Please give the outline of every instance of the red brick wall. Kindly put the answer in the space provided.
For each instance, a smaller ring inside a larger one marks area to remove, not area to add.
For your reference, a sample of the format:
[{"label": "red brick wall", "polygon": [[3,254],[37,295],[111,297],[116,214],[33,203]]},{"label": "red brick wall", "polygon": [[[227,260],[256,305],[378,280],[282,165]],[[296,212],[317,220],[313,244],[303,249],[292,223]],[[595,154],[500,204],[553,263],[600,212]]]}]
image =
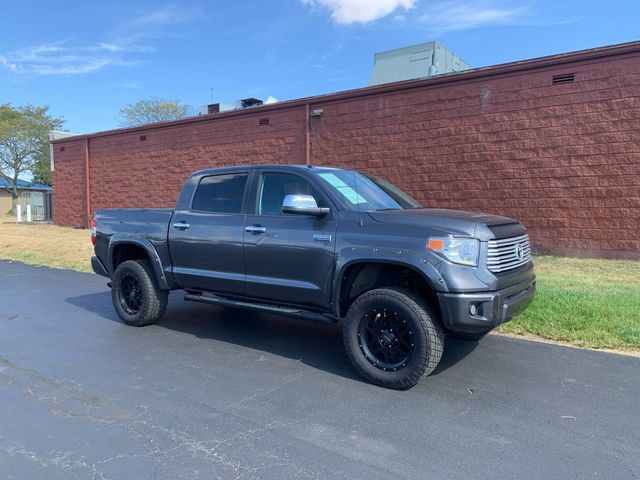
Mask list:
[{"label": "red brick wall", "polygon": [[[185,178],[195,170],[204,168],[253,163],[304,163],[305,147],[303,140],[305,132],[305,109],[289,109],[266,116],[259,113],[252,113],[228,119],[214,119],[209,122],[156,129],[133,133],[124,132],[117,135],[89,139],[91,212],[103,208],[152,207],[173,207]],[[59,143],[54,146],[54,222],[59,225],[73,226],[85,225],[84,148],[85,140]],[[259,126],[259,119],[269,117],[269,125]],[[143,134],[147,140],[140,141]],[[66,151],[59,152],[63,145]]]},{"label": "red brick wall", "polygon": [[[269,116],[270,124],[263,126],[258,125],[261,114],[245,115],[222,121],[175,127],[161,130],[92,139],[90,143],[90,167],[92,208],[119,207],[170,207],[174,205],[185,178],[198,169],[247,163],[284,163],[299,162],[304,156],[304,145],[299,139],[304,136],[304,111],[287,111]],[[146,141],[140,141],[140,135],[146,135]]]},{"label": "red brick wall", "polygon": [[55,162],[53,176],[54,191],[53,204],[53,216],[55,224],[76,227],[86,227],[86,200],[85,177],[85,141],[81,140],[69,141],[59,145],[54,145],[54,156]]},{"label": "red brick wall", "polygon": [[[323,116],[309,119],[312,163],[362,169],[386,178],[413,195],[426,206],[484,211],[515,217],[526,224],[537,249],[575,255],[640,258],[640,78],[640,49],[635,53],[572,61],[566,58],[559,64],[481,76],[458,75],[440,83],[418,83],[415,88],[351,95],[339,94],[311,100],[310,109],[323,109]],[[305,163],[305,107],[301,103],[171,126],[90,138],[91,208],[172,206],[184,178],[194,170],[210,166],[250,163]],[[77,140],[56,144],[56,169],[54,179],[56,224],[73,225],[84,217],[83,171],[83,149],[77,150]],[[575,73],[574,83],[551,85],[553,74]],[[258,119],[269,117],[270,125],[258,126]],[[65,152],[57,153],[60,145],[67,145]],[[140,135],[147,135],[147,141],[141,142]]]}]

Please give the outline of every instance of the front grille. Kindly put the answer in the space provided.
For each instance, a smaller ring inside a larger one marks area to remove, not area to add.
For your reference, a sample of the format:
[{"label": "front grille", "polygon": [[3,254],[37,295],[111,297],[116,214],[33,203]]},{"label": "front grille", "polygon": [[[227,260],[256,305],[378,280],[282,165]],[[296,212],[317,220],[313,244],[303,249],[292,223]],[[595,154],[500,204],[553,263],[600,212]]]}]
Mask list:
[{"label": "front grille", "polygon": [[490,271],[495,273],[499,273],[515,269],[528,263],[531,259],[531,250],[529,238],[527,234],[519,236],[508,238],[492,240],[488,241],[488,247],[487,266]]}]

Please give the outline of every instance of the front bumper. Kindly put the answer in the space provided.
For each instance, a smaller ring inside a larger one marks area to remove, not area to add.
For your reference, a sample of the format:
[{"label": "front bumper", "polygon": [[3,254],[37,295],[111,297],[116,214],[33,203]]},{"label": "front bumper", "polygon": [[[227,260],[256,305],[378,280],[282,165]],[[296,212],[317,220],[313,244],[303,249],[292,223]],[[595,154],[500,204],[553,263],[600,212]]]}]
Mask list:
[{"label": "front bumper", "polygon": [[[529,306],[535,297],[535,275],[531,275],[529,278],[507,288],[494,292],[472,293],[437,293],[442,313],[444,327],[450,331],[470,333],[478,333],[492,329],[510,320]],[[475,309],[475,314],[470,313]]]}]

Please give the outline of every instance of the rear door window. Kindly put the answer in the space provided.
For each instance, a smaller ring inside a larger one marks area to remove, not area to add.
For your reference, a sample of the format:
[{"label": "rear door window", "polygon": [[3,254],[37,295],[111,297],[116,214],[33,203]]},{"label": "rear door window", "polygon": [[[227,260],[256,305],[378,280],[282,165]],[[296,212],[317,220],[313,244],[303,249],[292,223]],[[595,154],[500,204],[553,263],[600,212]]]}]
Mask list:
[{"label": "rear door window", "polygon": [[203,177],[200,182],[194,195],[191,208],[198,211],[214,213],[222,213],[237,214],[241,213],[244,194],[248,177],[248,173],[235,173]]}]

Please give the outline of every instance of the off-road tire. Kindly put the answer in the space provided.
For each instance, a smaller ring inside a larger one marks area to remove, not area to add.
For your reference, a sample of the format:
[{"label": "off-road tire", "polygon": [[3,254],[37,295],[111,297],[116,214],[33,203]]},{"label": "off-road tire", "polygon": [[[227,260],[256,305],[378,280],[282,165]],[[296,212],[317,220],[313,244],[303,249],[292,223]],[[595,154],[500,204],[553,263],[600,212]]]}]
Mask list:
[{"label": "off-road tire", "polygon": [[[125,324],[138,327],[145,326],[157,322],[165,312],[168,301],[168,291],[158,288],[151,264],[148,260],[130,260],[122,263],[116,269],[112,282],[112,300],[116,311]],[[139,308],[131,309],[128,300],[123,300],[126,283],[130,285],[132,280],[140,294],[139,299]]]},{"label": "off-road tire", "polygon": [[[368,291],[356,299],[350,307],[343,323],[343,338],[346,351],[353,365],[360,374],[372,383],[391,389],[404,390],[411,388],[424,376],[429,375],[437,366],[443,353],[444,339],[443,330],[438,317],[434,310],[421,296],[407,289],[388,287]],[[360,324],[369,321],[370,316],[367,312],[374,312],[378,309],[386,309],[391,312],[396,312],[406,325],[410,329],[412,341],[412,349],[407,357],[406,363],[397,368],[384,370],[372,363],[371,354],[363,344],[363,328],[372,323]]]}]

